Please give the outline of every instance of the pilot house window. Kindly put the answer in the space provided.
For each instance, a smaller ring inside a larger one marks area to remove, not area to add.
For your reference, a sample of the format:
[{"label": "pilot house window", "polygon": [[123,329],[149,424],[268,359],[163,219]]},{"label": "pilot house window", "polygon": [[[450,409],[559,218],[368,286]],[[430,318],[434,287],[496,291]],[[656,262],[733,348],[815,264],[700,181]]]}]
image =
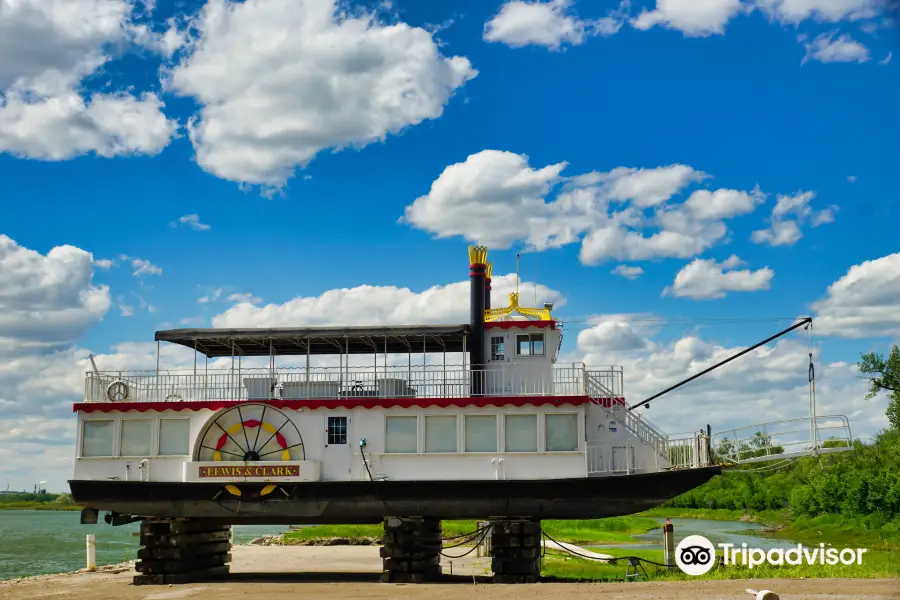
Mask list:
[{"label": "pilot house window", "polygon": [[544,356],[544,333],[532,333],[530,334],[521,334],[517,335],[517,356]]},{"label": "pilot house window", "polygon": [[490,338],[491,357],[490,361],[501,361],[505,360],[504,347],[504,336],[495,336]]}]

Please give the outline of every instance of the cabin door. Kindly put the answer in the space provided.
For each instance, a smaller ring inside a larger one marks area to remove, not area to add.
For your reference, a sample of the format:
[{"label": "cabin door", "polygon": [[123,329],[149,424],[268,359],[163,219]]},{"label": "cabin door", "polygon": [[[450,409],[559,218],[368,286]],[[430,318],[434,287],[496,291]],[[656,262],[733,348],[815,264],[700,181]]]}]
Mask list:
[{"label": "cabin door", "polygon": [[322,467],[324,480],[341,481],[350,481],[351,454],[350,447],[350,431],[351,419],[349,414],[336,411],[329,411],[325,416],[325,443],[323,451],[323,462]]}]

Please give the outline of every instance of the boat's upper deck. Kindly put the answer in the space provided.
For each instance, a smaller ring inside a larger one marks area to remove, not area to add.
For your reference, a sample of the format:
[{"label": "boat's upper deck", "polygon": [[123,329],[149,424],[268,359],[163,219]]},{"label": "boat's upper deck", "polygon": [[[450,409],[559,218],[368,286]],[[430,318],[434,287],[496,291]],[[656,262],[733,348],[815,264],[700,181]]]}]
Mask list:
[{"label": "boat's upper deck", "polygon": [[587,368],[583,363],[555,364],[562,336],[558,322],[552,320],[485,323],[485,365],[470,365],[471,334],[470,325],[443,325],[253,329],[185,329],[156,332],[156,341],[181,345],[195,350],[192,368],[169,369],[161,366],[157,349],[157,369],[113,372],[96,369],[87,373],[84,402],[129,402],[303,400],[366,398],[464,398],[472,396],[576,396],[613,399],[623,397],[623,375],[621,367]]}]

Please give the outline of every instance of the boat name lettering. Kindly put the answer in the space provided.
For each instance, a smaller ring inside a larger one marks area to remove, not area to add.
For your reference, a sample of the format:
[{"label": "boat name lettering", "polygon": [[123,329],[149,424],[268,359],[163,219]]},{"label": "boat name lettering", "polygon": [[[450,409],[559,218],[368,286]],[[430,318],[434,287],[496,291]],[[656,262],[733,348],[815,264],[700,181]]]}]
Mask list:
[{"label": "boat name lettering", "polygon": [[285,465],[281,466],[237,466],[203,467],[199,467],[199,477],[203,478],[210,477],[284,477],[299,476],[299,465]]}]

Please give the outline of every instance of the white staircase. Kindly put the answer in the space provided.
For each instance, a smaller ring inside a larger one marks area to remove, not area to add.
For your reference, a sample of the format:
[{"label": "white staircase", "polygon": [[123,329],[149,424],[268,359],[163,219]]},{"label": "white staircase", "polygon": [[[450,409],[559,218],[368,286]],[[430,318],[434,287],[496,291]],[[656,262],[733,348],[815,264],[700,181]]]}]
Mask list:
[{"label": "white staircase", "polygon": [[612,407],[616,405],[616,400],[620,399],[624,403],[621,371],[585,371],[585,383],[587,395],[592,399],[593,403],[603,408],[610,418],[619,421],[635,437],[642,443],[653,448],[656,454],[662,458],[668,460],[668,436],[648,420],[633,411],[628,410],[628,404],[624,405],[620,411],[613,412]]}]

